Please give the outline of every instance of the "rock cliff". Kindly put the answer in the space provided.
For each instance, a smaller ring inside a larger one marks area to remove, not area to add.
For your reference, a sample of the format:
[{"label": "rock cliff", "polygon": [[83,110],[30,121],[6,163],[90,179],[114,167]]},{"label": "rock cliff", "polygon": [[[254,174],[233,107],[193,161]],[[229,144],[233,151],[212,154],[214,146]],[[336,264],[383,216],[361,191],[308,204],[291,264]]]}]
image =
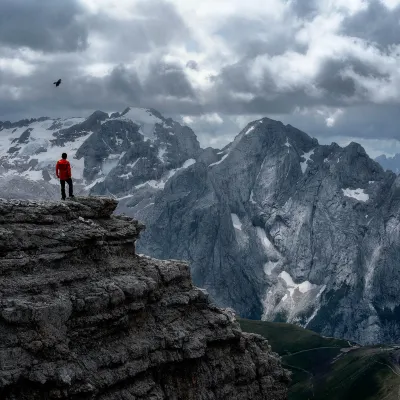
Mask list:
[{"label": "rock cliff", "polygon": [[242,333],[232,314],[213,305],[205,292],[192,284],[188,265],[178,261],[162,261],[135,254],[135,243],[144,226],[131,218],[111,215],[118,204],[114,200],[92,197],[63,202],[0,201],[0,396],[1,400],[66,399],[138,400],[179,399],[285,399],[288,375],[282,368],[278,357],[260,336]]}]

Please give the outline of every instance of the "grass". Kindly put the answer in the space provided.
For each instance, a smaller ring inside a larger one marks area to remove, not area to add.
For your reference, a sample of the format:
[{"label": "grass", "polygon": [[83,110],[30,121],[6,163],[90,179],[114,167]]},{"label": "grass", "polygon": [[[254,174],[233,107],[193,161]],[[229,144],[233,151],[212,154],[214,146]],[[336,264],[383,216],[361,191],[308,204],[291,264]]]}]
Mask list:
[{"label": "grass", "polygon": [[325,338],[316,333],[291,324],[238,319],[243,331],[256,333],[266,338],[274,351],[281,355],[283,365],[292,372],[292,381],[289,393],[289,400],[307,400],[311,399],[338,400],[400,400],[400,368],[397,364],[400,350],[392,346],[376,346],[356,347],[355,343],[333,338]]}]

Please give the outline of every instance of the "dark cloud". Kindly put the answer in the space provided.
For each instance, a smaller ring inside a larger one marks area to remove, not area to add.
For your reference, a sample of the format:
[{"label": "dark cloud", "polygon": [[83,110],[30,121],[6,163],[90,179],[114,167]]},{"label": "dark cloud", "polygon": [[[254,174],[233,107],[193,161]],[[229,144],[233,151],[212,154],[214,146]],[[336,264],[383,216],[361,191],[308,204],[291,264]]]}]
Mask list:
[{"label": "dark cloud", "polygon": [[362,93],[357,87],[357,83],[352,77],[346,76],[346,73],[349,69],[359,76],[382,80],[391,78],[388,74],[383,74],[378,70],[377,65],[363,63],[358,59],[352,56],[348,56],[340,59],[341,60],[332,59],[324,61],[315,80],[315,84],[316,86],[325,90],[326,99],[330,99],[327,104],[340,106],[343,102],[343,100],[357,96],[359,101],[367,101],[367,93]]},{"label": "dark cloud", "polygon": [[309,135],[320,138],[327,137],[347,137],[373,139],[393,139],[400,140],[400,133],[397,128],[400,123],[400,115],[397,105],[380,105],[366,104],[359,106],[352,106],[345,109],[343,114],[338,117],[332,127],[327,127],[325,117],[321,116],[318,112],[310,110],[308,113],[297,113],[290,115],[276,115],[276,118],[281,119],[284,123],[288,123],[308,133]]},{"label": "dark cloud", "polygon": [[199,70],[199,68],[198,63],[194,60],[190,60],[186,63],[186,67],[193,70]]},{"label": "dark cloud", "polygon": [[[379,72],[379,51],[364,52],[362,61],[345,49],[339,54],[343,37],[335,43],[326,42],[326,50],[317,39],[308,49],[308,44],[298,45],[299,29],[309,26],[319,10],[317,0],[291,0],[284,19],[286,23],[265,17],[236,15],[226,18],[211,35],[218,35],[218,41],[223,41],[236,62],[226,66],[225,54],[220,54],[225,66],[211,78],[211,87],[198,94],[191,85],[188,75],[201,74],[210,66],[205,56],[200,69],[195,60],[181,60],[181,64],[167,61],[173,46],[184,47],[188,53],[203,51],[208,41],[196,41],[196,36],[170,0],[144,0],[133,3],[130,19],[116,20],[104,10],[88,16],[76,0],[0,0],[0,57],[7,61],[0,68],[0,120],[44,116],[86,116],[97,109],[108,111],[124,110],[126,106],[151,107],[176,118],[179,114],[196,116],[198,133],[208,138],[218,135],[227,136],[243,127],[231,121],[236,116],[275,116],[316,136],[339,136],[397,138],[396,128],[400,121],[397,107],[390,104],[379,106],[370,104],[374,94],[372,89],[362,91],[356,76],[381,82],[388,81],[390,77]],[[393,15],[376,0],[372,0],[367,9],[346,17],[341,34],[378,43],[381,48],[397,42],[400,35],[400,8],[395,9]],[[7,63],[9,59],[25,59],[35,68],[30,76],[18,75]],[[102,77],[89,76],[84,72],[89,63],[117,65]],[[313,80],[304,72],[305,64],[296,66],[296,62],[302,63],[309,52],[318,70]],[[22,51],[21,46],[48,52],[70,52],[33,59]],[[326,118],[338,108],[344,110],[332,127],[327,127]],[[218,118],[199,118],[204,113],[219,113],[224,119],[222,125]],[[278,65],[285,69],[284,59],[288,62],[289,73],[274,75]],[[63,79],[62,85],[56,90],[52,84],[59,77]],[[291,72],[301,77],[282,82]],[[258,58],[257,80],[251,73]],[[345,76],[350,69],[356,77]],[[387,57],[391,55],[387,48],[382,53]],[[365,61],[372,52],[371,62]],[[363,43],[360,51],[367,49]],[[321,116],[321,109],[328,113]]]},{"label": "dark cloud", "polygon": [[113,61],[124,62],[131,60],[133,56],[139,56],[143,53],[147,53],[161,50],[170,45],[187,42],[192,37],[189,29],[177,11],[173,4],[162,0],[140,0],[132,11],[133,19],[118,20],[107,14],[106,11],[91,16],[89,23],[90,29],[110,43],[109,48],[105,49],[104,57]]},{"label": "dark cloud", "polygon": [[317,4],[317,0],[288,0],[289,5],[290,4],[292,12],[297,16],[301,18],[310,19],[317,15],[318,9]]},{"label": "dark cloud", "polygon": [[60,52],[62,51],[71,52],[84,49],[87,45],[88,32],[83,19],[84,11],[77,0],[64,0],[60,1],[48,0],[0,0],[0,44],[12,47],[27,47],[36,50],[51,52]]},{"label": "dark cloud", "polygon": [[[17,77],[0,70],[0,77],[4,74],[8,87],[19,87],[19,96],[15,99],[10,96],[8,90],[0,88],[0,120],[9,119],[11,114],[16,119],[26,116],[37,116],[48,115],[53,116],[82,114],[88,110],[123,110],[127,105],[142,107],[153,107],[163,112],[174,112],[178,109],[187,112],[193,112],[195,107],[194,98],[194,92],[182,68],[175,64],[167,63],[155,58],[150,65],[147,78],[141,81],[136,70],[125,66],[121,64],[114,68],[105,77],[94,77],[80,74],[80,62],[78,58],[60,60],[55,59],[50,63],[42,64],[31,76]],[[63,79],[63,83],[56,89],[53,84],[53,71],[57,71],[57,75]]]},{"label": "dark cloud", "polygon": [[359,12],[350,17],[346,18],[342,25],[342,32],[343,34],[360,38],[374,42],[381,47],[386,47],[393,44],[399,44],[400,36],[400,6],[397,6],[394,10],[389,10],[380,0],[370,0],[366,9]]},{"label": "dark cloud", "polygon": [[276,23],[273,19],[267,20],[255,17],[251,18],[235,15],[226,19],[222,25],[216,32],[221,37],[244,58],[252,58],[262,54],[268,54],[272,56],[281,54],[291,50],[299,52],[305,52],[306,46],[300,45],[294,38],[296,31],[295,27],[290,24],[284,26],[280,21]]},{"label": "dark cloud", "polygon": [[157,96],[159,95],[170,96],[178,98],[194,98],[195,95],[190,83],[183,69],[179,66],[175,64],[157,63],[152,65],[143,86],[147,94],[151,96]]}]

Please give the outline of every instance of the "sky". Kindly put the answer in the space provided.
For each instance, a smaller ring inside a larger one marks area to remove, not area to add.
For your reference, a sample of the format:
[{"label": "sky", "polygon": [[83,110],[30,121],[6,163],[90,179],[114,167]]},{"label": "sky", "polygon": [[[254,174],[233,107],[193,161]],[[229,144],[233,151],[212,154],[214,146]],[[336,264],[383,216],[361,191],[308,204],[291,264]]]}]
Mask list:
[{"label": "sky", "polygon": [[[86,116],[98,109],[106,112],[121,111],[128,106],[153,108],[192,127],[203,146],[222,147],[234,138],[248,122],[266,116],[294,126],[317,138],[322,143],[335,142],[343,146],[352,141],[360,142],[371,156],[400,152],[400,0],[103,0],[0,0],[0,121],[44,116],[55,117]],[[59,78],[64,82],[56,89],[53,82]]]}]

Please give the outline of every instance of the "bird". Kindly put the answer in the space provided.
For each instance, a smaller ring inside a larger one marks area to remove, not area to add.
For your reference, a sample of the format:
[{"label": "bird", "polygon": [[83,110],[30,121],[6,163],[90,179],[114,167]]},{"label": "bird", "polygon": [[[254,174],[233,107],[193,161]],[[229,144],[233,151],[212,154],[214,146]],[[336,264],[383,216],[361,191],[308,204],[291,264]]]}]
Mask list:
[{"label": "bird", "polygon": [[55,84],[57,88],[61,83],[61,79],[57,79],[59,80],[53,83],[54,84]]}]

